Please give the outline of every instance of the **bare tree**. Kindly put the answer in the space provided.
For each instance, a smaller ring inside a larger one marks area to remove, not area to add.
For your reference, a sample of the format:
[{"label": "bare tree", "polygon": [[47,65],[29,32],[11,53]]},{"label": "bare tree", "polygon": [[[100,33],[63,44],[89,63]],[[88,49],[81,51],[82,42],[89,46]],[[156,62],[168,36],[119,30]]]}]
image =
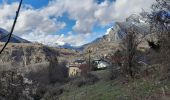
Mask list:
[{"label": "bare tree", "polygon": [[145,36],[145,35],[138,32],[137,28],[134,25],[132,26],[126,30],[127,35],[126,36],[123,40],[122,44],[122,48],[124,52],[124,66],[123,64],[125,72],[128,72],[126,73],[132,77],[130,78],[135,78],[135,74],[137,73],[138,69],[139,56],[138,53],[139,55],[138,47],[143,40]]},{"label": "bare tree", "polygon": [[46,55],[48,59],[49,62],[48,73],[49,82],[53,84],[57,82],[61,82],[65,81],[66,78],[67,80],[68,74],[68,70],[66,66],[67,61],[66,63],[66,61],[60,62],[58,62],[58,58],[56,57],[60,54],[58,52],[51,48],[47,47],[43,49],[46,50],[49,54]]},{"label": "bare tree", "polygon": [[159,48],[158,57],[155,57],[155,59],[159,58],[159,63],[163,66],[162,68],[163,74],[167,74],[162,76],[166,77],[170,77],[170,73],[168,76],[168,74],[170,71],[170,55],[169,57],[170,51],[170,12],[169,14],[170,10],[170,1],[168,0],[156,0],[156,3],[152,5],[152,12],[148,14],[148,18],[150,23],[151,28],[151,32],[149,33],[154,34],[158,37],[154,37],[157,38],[158,42],[158,43],[153,44],[152,42],[152,44],[156,46],[159,45]]},{"label": "bare tree", "polygon": [[123,54],[122,50],[117,49],[117,50],[109,54],[108,55],[105,59],[109,62],[110,62],[109,71],[109,78],[112,80],[116,78],[118,77],[116,76],[118,76],[123,72],[122,68],[123,64],[124,60],[123,62],[124,58],[123,60],[123,56],[122,52]]}]

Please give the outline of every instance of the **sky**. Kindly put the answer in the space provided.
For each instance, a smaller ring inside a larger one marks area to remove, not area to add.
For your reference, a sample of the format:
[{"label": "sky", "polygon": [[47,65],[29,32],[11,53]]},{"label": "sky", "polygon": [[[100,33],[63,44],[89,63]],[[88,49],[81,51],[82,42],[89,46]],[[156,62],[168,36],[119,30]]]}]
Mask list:
[{"label": "sky", "polygon": [[[30,41],[35,42],[39,42],[44,44],[53,45],[59,45],[70,44],[73,46],[80,46],[84,44],[88,43],[106,34],[108,29],[114,26],[114,23],[118,21],[123,21],[132,14],[139,14],[143,9],[149,12],[151,6],[155,0],[23,0],[23,4],[21,10],[14,32],[14,34]],[[0,0],[0,27],[10,31],[16,12],[18,6],[19,0]]]}]

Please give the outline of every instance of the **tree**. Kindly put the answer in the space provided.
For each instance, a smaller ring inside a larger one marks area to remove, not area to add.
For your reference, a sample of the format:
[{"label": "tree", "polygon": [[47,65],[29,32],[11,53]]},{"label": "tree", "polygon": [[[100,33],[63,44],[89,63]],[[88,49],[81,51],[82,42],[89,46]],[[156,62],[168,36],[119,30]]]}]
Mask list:
[{"label": "tree", "polygon": [[138,69],[138,64],[139,60],[138,51],[139,53],[138,49],[137,49],[140,44],[143,40],[143,39],[145,36],[146,35],[139,36],[142,34],[138,32],[136,27],[134,25],[132,26],[126,30],[127,35],[126,36],[123,40],[122,44],[122,48],[124,52],[124,68],[125,72],[128,72],[126,73],[132,77],[130,78],[135,78],[135,74],[137,73]]},{"label": "tree", "polygon": [[[51,56],[49,59],[49,73],[48,71],[49,77],[49,81],[50,83],[54,83],[58,81],[59,81],[59,77],[61,76],[58,76],[62,74],[60,74],[62,72],[58,71],[58,61],[56,57],[55,56]],[[59,73],[59,72],[60,72],[60,73]]]},{"label": "tree", "polygon": [[61,82],[65,81],[65,80],[68,76],[68,68],[66,66],[67,62],[66,61],[60,62],[58,62],[57,55],[59,55],[58,52],[54,51],[53,49],[47,48],[46,49],[48,50],[49,54],[47,56],[49,62],[48,73],[49,78],[49,82],[53,84],[57,82]]},{"label": "tree", "polygon": [[109,76],[112,81],[114,79],[117,78],[117,76],[119,76],[122,72],[123,74],[123,68],[122,68],[124,60],[123,57],[124,59],[122,52],[123,54],[122,50],[118,50],[120,49],[116,50],[115,52],[109,54],[106,59],[110,62],[110,67],[109,68],[110,74],[109,75],[111,76]]},{"label": "tree", "polygon": [[[168,74],[170,71],[170,55],[169,57],[170,51],[170,1],[168,0],[156,0],[156,3],[152,5],[152,9],[151,13],[148,14],[148,18],[150,23],[151,29],[150,34],[154,34],[158,37],[154,37],[159,41],[156,42],[159,42],[155,44],[151,43],[154,45],[158,45],[160,46],[159,49],[160,49],[158,53],[158,57],[154,58],[156,59],[159,58],[159,62],[163,67],[162,66],[163,70],[163,74]],[[162,75],[167,77],[169,75]]]},{"label": "tree", "polygon": [[170,1],[168,0],[156,0],[156,3],[152,5],[152,12],[148,14],[148,18],[150,23],[151,28],[151,32],[155,32],[159,37],[160,38],[161,38],[168,35],[169,37],[170,35],[170,24],[169,26],[170,22]]}]

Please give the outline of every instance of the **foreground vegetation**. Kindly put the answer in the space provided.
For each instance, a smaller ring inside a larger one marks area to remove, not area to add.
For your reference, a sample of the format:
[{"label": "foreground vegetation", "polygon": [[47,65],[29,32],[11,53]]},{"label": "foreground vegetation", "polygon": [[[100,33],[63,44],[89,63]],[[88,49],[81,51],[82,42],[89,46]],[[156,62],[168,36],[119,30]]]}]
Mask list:
[{"label": "foreground vegetation", "polygon": [[[169,100],[170,98],[170,81],[168,80],[161,79],[161,74],[158,74],[160,68],[156,68],[156,70],[152,70],[148,76],[144,76],[138,79],[125,78],[120,75],[116,78],[112,80],[110,80],[110,71],[109,69],[97,71],[94,71],[85,76],[78,77],[70,80],[62,84],[57,82],[54,84],[37,84],[30,81],[29,80],[25,81],[27,79],[22,76],[22,75],[15,73],[11,71],[6,73],[4,73],[4,75],[9,77],[1,77],[1,81],[0,83],[2,83],[0,89],[1,89],[0,93],[1,97],[2,100],[83,100],[136,100]],[[5,98],[7,99],[2,99]]]},{"label": "foreground vegetation", "polygon": [[101,71],[93,72],[93,74],[94,74],[101,78],[100,79],[99,81],[93,84],[89,85],[84,85],[80,87],[76,86],[76,84],[67,83],[69,84],[67,84],[63,87],[64,91],[61,95],[52,97],[51,96],[50,100],[60,99],[59,100],[82,100],[169,100],[170,98],[170,82],[168,81],[151,80],[147,78],[137,79],[133,80],[124,80],[124,79],[120,77],[114,80],[109,80],[108,77],[108,70],[105,70]]}]

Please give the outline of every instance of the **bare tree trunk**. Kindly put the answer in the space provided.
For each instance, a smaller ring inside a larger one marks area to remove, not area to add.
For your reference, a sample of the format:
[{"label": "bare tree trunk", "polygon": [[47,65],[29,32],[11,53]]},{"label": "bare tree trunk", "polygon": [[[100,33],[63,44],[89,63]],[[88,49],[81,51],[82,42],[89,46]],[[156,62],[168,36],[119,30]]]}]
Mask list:
[{"label": "bare tree trunk", "polygon": [[125,55],[124,55],[126,59],[125,60],[125,65],[124,65],[128,74],[129,76],[130,74],[130,77],[134,79],[135,78],[135,74],[137,73],[135,69],[137,68],[137,61],[138,63],[137,52],[138,52],[137,48],[142,41],[142,40],[144,37],[143,35],[141,39],[138,37],[139,33],[135,30],[135,26],[133,26],[131,27],[130,28],[126,30],[127,35],[124,40],[123,43],[123,48],[125,52]]}]

